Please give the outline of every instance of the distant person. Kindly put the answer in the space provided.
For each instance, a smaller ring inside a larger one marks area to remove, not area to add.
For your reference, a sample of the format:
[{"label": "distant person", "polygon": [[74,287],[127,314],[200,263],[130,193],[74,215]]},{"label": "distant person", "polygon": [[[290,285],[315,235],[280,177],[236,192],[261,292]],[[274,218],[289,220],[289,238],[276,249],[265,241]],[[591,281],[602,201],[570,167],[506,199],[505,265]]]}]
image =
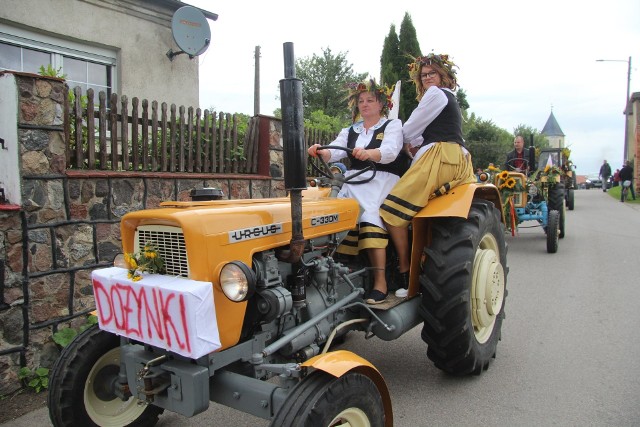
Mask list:
[{"label": "distant person", "polygon": [[524,147],[524,139],[521,135],[517,135],[514,139],[514,150],[508,153],[506,159],[503,170],[521,172],[526,173],[531,171],[532,167],[529,163],[529,149]]},{"label": "distant person", "polygon": [[607,192],[609,178],[611,177],[611,168],[606,159],[605,158],[599,172],[599,176],[602,180],[602,188],[603,192]]},{"label": "distant person", "polygon": [[612,187],[616,187],[619,185],[620,179],[619,175],[620,169],[616,169],[616,170],[613,175],[613,180]]},{"label": "distant person", "polygon": [[[620,182],[623,186],[625,181],[630,181],[630,185],[629,187],[632,198],[634,200],[636,199],[635,194],[633,182],[633,169],[629,160],[627,160],[622,168],[619,173]],[[621,201],[624,201],[621,196]]]}]

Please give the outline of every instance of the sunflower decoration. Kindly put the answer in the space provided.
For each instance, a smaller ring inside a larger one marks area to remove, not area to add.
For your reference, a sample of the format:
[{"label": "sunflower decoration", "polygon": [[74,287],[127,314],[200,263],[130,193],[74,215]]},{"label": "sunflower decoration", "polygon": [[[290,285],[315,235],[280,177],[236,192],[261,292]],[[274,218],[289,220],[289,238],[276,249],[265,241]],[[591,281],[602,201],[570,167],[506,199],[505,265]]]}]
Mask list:
[{"label": "sunflower decoration", "polygon": [[128,272],[128,278],[134,281],[138,281],[142,279],[142,273],[161,274],[165,272],[165,263],[154,244],[149,243],[145,243],[144,247],[136,253],[127,253],[123,256],[129,267]]},{"label": "sunflower decoration", "polygon": [[559,181],[558,177],[564,175],[565,173],[560,167],[556,166],[551,166],[547,165],[543,170],[537,170],[531,178],[534,181],[545,181],[550,183],[554,183]]},{"label": "sunflower decoration", "polygon": [[383,106],[381,114],[386,117],[393,106],[392,97],[395,85],[389,87],[385,85],[378,85],[374,79],[369,79],[362,82],[356,82],[348,83],[346,86],[348,93],[347,97],[348,107],[352,114],[352,119],[354,123],[359,120],[360,116],[358,109],[358,98],[361,93],[365,92],[369,92],[373,93]]},{"label": "sunflower decoration", "polygon": [[513,199],[515,194],[528,191],[528,183],[524,183],[510,175],[507,170],[502,170],[491,163],[488,168],[482,172],[494,177],[494,184],[499,190],[502,202],[502,209],[504,218],[508,228],[513,232],[514,232],[518,222],[517,213],[513,205]]}]

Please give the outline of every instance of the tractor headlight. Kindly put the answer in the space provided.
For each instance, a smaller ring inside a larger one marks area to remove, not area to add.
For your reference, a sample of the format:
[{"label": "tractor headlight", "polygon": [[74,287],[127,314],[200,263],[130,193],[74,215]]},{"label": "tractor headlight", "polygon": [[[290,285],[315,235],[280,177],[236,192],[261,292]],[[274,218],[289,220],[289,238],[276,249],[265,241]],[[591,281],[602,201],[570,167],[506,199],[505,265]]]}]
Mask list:
[{"label": "tractor headlight", "polygon": [[249,299],[253,294],[255,290],[256,282],[255,274],[247,265],[240,261],[232,261],[224,266],[221,270],[219,278],[221,287],[226,297],[235,302],[240,302]]},{"label": "tractor headlight", "polygon": [[129,269],[130,267],[126,261],[123,253],[118,253],[114,259],[113,264],[114,267],[119,267],[125,269]]}]

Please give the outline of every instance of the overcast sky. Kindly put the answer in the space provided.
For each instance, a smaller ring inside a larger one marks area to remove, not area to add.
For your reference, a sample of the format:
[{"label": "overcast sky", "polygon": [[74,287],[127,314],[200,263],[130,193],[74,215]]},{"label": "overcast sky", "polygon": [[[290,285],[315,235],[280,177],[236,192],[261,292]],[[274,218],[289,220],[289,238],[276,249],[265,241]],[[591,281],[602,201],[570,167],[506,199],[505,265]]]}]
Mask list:
[{"label": "overcast sky", "polygon": [[[331,48],[333,53],[345,52],[356,73],[368,72],[378,80],[382,45],[392,23],[398,34],[405,11],[411,15],[422,53],[448,53],[459,67],[458,73],[460,86],[466,91],[471,112],[511,132],[521,123],[542,130],[552,110],[563,132],[579,175],[597,173],[603,160],[607,159],[614,169],[621,166],[623,156],[624,128],[623,112],[627,85],[627,59],[632,56],[630,93],[640,91],[640,0],[614,0],[590,3],[565,0],[541,0],[529,2],[510,0],[432,2],[411,0],[356,2],[327,0],[323,2],[277,1],[268,2],[189,0],[185,2],[220,15],[217,21],[209,20],[212,36],[211,46],[200,57],[200,106],[226,112],[254,115],[254,53],[256,45],[261,47],[260,70],[260,113],[269,115],[280,106],[278,81],[284,78],[283,42],[293,42],[296,59],[321,54],[324,48]],[[613,59],[622,62],[596,62],[597,59]]]}]

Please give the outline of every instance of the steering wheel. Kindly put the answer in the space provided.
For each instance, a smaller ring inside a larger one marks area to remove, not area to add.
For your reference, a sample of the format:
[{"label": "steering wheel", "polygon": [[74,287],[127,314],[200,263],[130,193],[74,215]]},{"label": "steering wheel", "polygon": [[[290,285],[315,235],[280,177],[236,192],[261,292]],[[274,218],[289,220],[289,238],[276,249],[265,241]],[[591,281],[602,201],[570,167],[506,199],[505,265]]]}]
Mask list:
[{"label": "steering wheel", "polygon": [[[529,171],[529,160],[525,158],[512,158],[506,162],[506,167],[507,165],[508,170],[516,172],[524,172],[526,175]],[[516,162],[517,161],[522,161],[524,164],[523,170],[521,170],[515,166]]]},{"label": "steering wheel", "polygon": [[[331,171],[331,167],[324,160],[320,155],[316,157],[320,160],[322,168],[318,166],[313,162],[311,162],[312,168],[321,175],[332,180],[336,180],[344,184],[346,183],[355,184],[362,184],[370,182],[375,176],[377,172],[375,162],[366,159],[367,166],[361,170],[347,177],[340,174],[335,174]],[[317,151],[329,149],[336,149],[345,151],[350,154],[351,154],[353,150],[349,148],[340,146],[334,146],[328,145],[328,146],[317,147]],[[370,170],[374,171],[371,176],[367,178],[359,180],[355,180],[357,177]]]}]

